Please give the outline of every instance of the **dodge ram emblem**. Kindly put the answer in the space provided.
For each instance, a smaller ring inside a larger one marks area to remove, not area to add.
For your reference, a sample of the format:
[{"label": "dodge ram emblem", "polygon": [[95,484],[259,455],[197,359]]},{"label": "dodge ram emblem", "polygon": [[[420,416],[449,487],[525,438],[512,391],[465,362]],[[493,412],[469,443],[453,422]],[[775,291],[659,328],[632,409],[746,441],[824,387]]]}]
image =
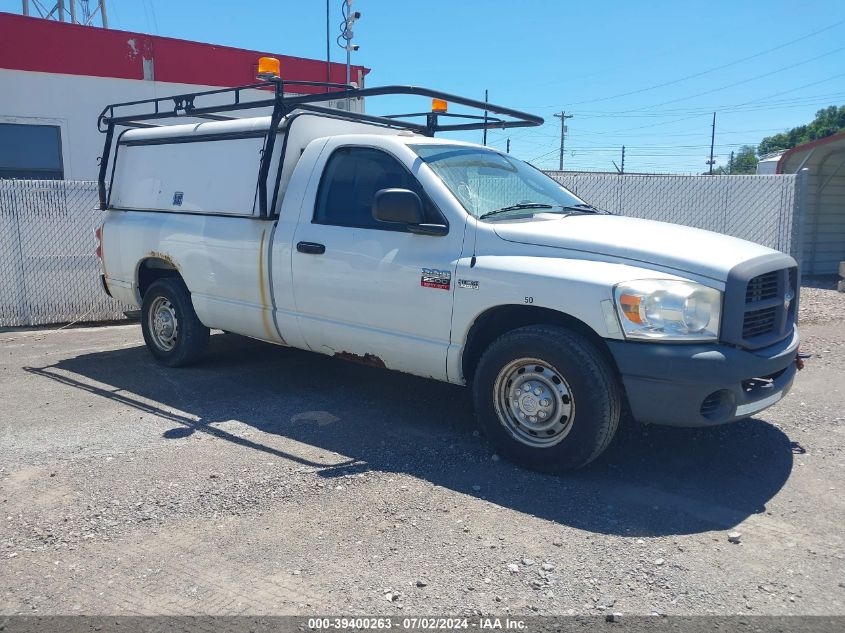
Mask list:
[{"label": "dodge ram emblem", "polygon": [[788,289],[784,296],[784,308],[787,312],[795,296],[794,290]]}]

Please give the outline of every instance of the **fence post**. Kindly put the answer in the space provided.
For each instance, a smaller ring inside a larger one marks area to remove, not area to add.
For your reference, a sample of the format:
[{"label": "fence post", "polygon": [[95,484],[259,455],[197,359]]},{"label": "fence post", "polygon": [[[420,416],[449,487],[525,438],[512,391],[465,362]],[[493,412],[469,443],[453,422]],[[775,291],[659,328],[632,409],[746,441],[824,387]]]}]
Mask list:
[{"label": "fence post", "polygon": [[795,258],[799,265],[798,270],[798,284],[801,285],[801,279],[803,274],[804,262],[804,238],[806,215],[808,176],[809,172],[808,168],[802,168],[798,173],[796,177],[796,186],[792,227],[792,251],[791,255]]},{"label": "fence post", "polygon": [[[18,306],[19,314],[18,318],[21,324],[25,326],[32,325],[31,313],[26,285],[26,273],[20,225],[21,221],[20,214],[22,202],[26,195],[25,187],[20,185],[11,187],[9,193],[12,200],[10,217],[14,225],[14,241],[17,264],[15,268],[17,272]],[[12,181],[16,185],[18,182]]]}]

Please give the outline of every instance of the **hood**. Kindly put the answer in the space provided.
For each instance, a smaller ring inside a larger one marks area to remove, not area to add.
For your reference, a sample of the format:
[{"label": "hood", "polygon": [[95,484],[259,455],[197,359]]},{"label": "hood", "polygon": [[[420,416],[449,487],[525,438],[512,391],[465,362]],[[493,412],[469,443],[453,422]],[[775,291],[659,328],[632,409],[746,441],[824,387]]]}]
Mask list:
[{"label": "hood", "polygon": [[748,259],[777,252],[751,242],[704,230],[668,223],[620,216],[587,214],[564,216],[553,214],[540,214],[531,219],[497,222],[492,225],[498,236],[507,241],[579,251],[650,264],[708,277],[720,281],[725,281],[731,268]]}]

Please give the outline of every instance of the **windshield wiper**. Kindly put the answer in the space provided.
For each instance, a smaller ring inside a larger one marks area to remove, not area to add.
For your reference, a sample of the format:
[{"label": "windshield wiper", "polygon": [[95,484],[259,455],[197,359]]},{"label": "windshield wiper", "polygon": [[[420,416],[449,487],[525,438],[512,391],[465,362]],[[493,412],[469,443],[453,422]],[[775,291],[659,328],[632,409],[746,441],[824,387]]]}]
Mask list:
[{"label": "windshield wiper", "polygon": [[587,213],[606,214],[611,214],[611,212],[598,208],[593,205],[585,203],[580,203],[573,205],[565,205],[561,208],[568,209]]},{"label": "windshield wiper", "polygon": [[528,209],[551,209],[561,205],[552,205],[544,203],[519,203],[517,204],[511,205],[487,212],[478,217],[479,219],[483,219],[504,213],[517,210]]}]

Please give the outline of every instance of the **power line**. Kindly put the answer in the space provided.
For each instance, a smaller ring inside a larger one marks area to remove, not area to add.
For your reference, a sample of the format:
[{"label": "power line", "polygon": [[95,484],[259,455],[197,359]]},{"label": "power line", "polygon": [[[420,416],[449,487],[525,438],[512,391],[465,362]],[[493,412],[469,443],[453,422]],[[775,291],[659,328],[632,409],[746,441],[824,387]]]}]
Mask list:
[{"label": "power line", "polygon": [[[634,128],[624,128],[619,130],[603,131],[582,130],[578,133],[589,136],[601,136],[634,130],[650,128],[656,126],[690,119],[711,112],[715,109],[724,113],[735,113],[770,110],[774,107],[781,109],[800,108],[813,105],[830,105],[830,99],[845,97],[845,93],[839,92],[808,96],[795,99],[772,102],[751,108],[745,106],[767,100],[773,97],[796,91],[845,76],[845,72],[837,75],[751,100],[738,104],[729,104],[693,110],[675,110],[653,115],[657,117],[665,117],[674,114],[690,113],[690,116],[677,120],[646,125]],[[509,138],[516,139],[543,138],[558,138],[558,132],[543,133],[547,128],[548,123],[544,126],[524,130],[520,133],[514,134]],[[735,131],[723,130],[722,134],[743,134],[751,132],[762,132],[773,133],[777,131],[774,127],[765,129]],[[698,133],[662,134],[666,137],[681,136],[698,136]],[[504,137],[488,141],[493,145],[504,142]],[[586,114],[583,118],[605,118]],[[621,113],[604,113],[608,118]],[[643,114],[630,116],[653,116]]]},{"label": "power line", "polygon": [[[745,111],[744,104],[721,104],[688,109],[671,109],[646,112],[639,114],[630,114],[631,111],[587,111],[578,113],[579,117],[587,119],[594,118],[643,117],[655,117],[676,116],[680,114],[688,114],[712,112],[713,109],[719,110],[736,109]],[[792,105],[801,106],[817,103],[828,103],[832,100],[840,99],[845,97],[845,92],[836,92],[823,95],[799,97],[773,101],[760,106],[756,106],[752,109],[767,109],[777,106],[787,107]],[[754,101],[765,99],[769,97],[762,97]]]},{"label": "power line", "polygon": [[770,98],[776,96],[778,96],[799,90],[835,79],[845,76],[845,73],[839,73],[839,74],[820,80],[812,82],[790,89],[771,94],[765,97],[757,98],[737,105],[737,107],[746,105]]},{"label": "power line", "polygon": [[569,106],[600,102],[637,94],[672,85],[695,78],[745,62],[789,46],[796,43],[810,38],[821,33],[832,29],[845,23],[845,19],[837,22],[805,35],[763,51],[697,73],[666,82],[657,84],[636,90],[600,98],[569,103]]},{"label": "power line", "polygon": [[841,51],[845,50],[845,45],[835,49],[807,59],[758,75],[691,95],[665,101],[659,103],[623,111],[622,113],[637,112],[654,108],[691,99],[730,88],[773,75],[834,54]]},{"label": "power line", "polygon": [[[701,116],[701,114],[695,114],[693,115],[684,117],[670,121],[662,122],[658,122],[646,125],[629,128],[625,128],[597,133],[595,134],[617,134],[629,132],[633,130],[644,129],[685,121]],[[744,105],[762,99],[783,94],[836,79],[845,75],[845,73],[841,73],[830,77],[809,83],[799,87],[777,93],[758,99],[749,101],[738,105]]]}]

